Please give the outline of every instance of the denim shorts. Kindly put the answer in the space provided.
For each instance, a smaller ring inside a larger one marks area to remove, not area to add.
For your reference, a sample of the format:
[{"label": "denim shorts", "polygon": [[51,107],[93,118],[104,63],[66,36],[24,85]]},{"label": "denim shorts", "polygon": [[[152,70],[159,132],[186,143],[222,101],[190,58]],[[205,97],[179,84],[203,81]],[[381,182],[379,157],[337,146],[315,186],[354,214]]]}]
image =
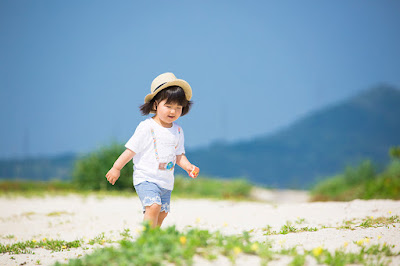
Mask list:
[{"label": "denim shorts", "polygon": [[160,212],[166,212],[166,213],[170,212],[170,206],[171,190],[168,190],[160,187],[156,184],[151,182],[146,181],[141,183],[137,185],[135,185],[135,189],[141,201],[143,208],[143,214],[145,211],[145,207],[153,205],[155,203],[161,206],[161,208]]}]

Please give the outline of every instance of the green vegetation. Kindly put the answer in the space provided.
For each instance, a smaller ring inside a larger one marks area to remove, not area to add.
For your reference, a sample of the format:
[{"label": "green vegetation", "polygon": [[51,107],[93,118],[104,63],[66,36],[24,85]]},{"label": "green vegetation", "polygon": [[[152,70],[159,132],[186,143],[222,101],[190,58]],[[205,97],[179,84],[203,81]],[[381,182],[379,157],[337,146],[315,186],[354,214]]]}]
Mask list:
[{"label": "green vegetation", "polygon": [[70,260],[68,265],[160,265],[167,261],[179,265],[191,265],[195,254],[202,256],[207,259],[216,259],[219,254],[227,256],[233,263],[239,254],[244,253],[257,255],[266,260],[271,258],[270,244],[250,241],[250,234],[246,232],[239,236],[226,236],[218,232],[211,233],[207,230],[195,229],[191,229],[184,233],[180,232],[173,226],[163,229],[158,228],[152,229],[149,225],[145,225],[144,230],[135,242],[124,240],[120,241],[120,247],[108,247],[100,249],[91,254],[79,259]]},{"label": "green vegetation", "polygon": [[[99,190],[132,190],[133,187],[132,182],[133,167],[131,162],[126,165],[121,171],[120,177],[114,186],[110,185],[105,179],[105,175],[118,157],[122,153],[124,149],[123,145],[113,144],[107,147],[104,147],[92,153],[86,157],[77,160],[73,176],[73,183],[78,187],[82,189]],[[228,198],[240,198],[238,199],[248,198],[252,187],[247,181],[243,179],[226,181],[208,178],[200,177],[194,180],[191,178],[178,175],[175,180],[174,191],[173,195],[183,197],[195,197]]]},{"label": "green vegetation", "polygon": [[[241,179],[231,180],[224,180],[199,177],[196,179],[180,176],[175,177],[175,186],[171,197],[186,198],[208,198],[219,199],[242,200],[250,200],[250,192],[253,186],[245,180]],[[136,196],[132,183],[129,189],[120,190],[116,188],[113,190],[93,190],[80,188],[75,184],[70,182],[54,181],[45,182],[25,181],[0,181],[0,195],[11,196],[22,196],[26,197],[37,196],[44,196],[50,194],[65,194],[76,193],[84,195],[92,194],[98,196]],[[106,183],[107,181],[105,178],[98,181]],[[132,182],[132,177],[127,177]],[[48,215],[58,215],[56,213]]]},{"label": "green vegetation", "polygon": [[126,239],[120,241],[120,246],[107,247],[98,249],[92,253],[81,258],[70,260],[67,265],[137,265],[162,265],[172,263],[178,265],[192,265],[194,256],[197,255],[209,260],[214,260],[221,255],[228,257],[234,265],[238,255],[245,254],[258,256],[264,265],[283,256],[294,257],[289,265],[305,265],[308,258],[313,258],[319,263],[330,265],[337,265],[360,264],[369,265],[373,264],[388,265],[391,257],[400,255],[400,253],[393,251],[394,246],[390,246],[385,243],[369,245],[369,239],[365,238],[353,243],[360,247],[358,252],[351,252],[346,249],[347,243],[342,247],[332,252],[321,247],[317,247],[311,250],[303,250],[299,247],[284,248],[280,250],[274,249],[272,243],[268,241],[263,242],[252,241],[250,232],[245,231],[240,235],[225,236],[218,231],[214,232],[198,229],[189,229],[185,232],[180,232],[173,226],[163,229],[157,228],[153,229],[146,225],[140,236],[133,242]]},{"label": "green vegetation", "polygon": [[61,251],[67,249],[81,247],[83,241],[77,240],[68,242],[63,240],[48,240],[45,238],[39,241],[34,239],[23,242],[19,242],[11,244],[4,245],[0,243],[0,253],[21,254],[32,253],[31,249],[36,248],[44,248],[50,250],[57,251]]},{"label": "green vegetation", "polygon": [[389,153],[390,157],[394,159],[400,159],[400,146],[398,147],[394,147],[390,148]]},{"label": "green vegetation", "polygon": [[[92,190],[79,188],[76,184],[66,181],[41,181],[19,180],[15,181],[11,180],[0,181],[0,196],[14,197],[18,196],[27,197],[42,197],[47,196],[77,194],[84,196],[93,195],[100,197],[107,196],[130,196],[135,195],[133,187],[129,190]],[[104,178],[105,182],[108,181]]]},{"label": "green vegetation", "polygon": [[348,221],[344,221],[344,225],[338,228],[339,229],[348,229],[353,230],[358,227],[367,228],[371,228],[383,227],[391,225],[394,227],[395,225],[393,224],[398,223],[400,223],[400,219],[398,215],[394,215],[396,216],[386,217],[377,217],[375,218],[371,216],[364,219],[357,225],[355,220]]},{"label": "green vegetation", "polygon": [[390,152],[392,156],[392,160],[383,172],[377,174],[375,168],[371,162],[372,161],[365,161],[356,167],[347,167],[343,173],[320,182],[312,189],[311,193],[313,196],[312,200],[317,201],[327,201],[331,200],[338,201],[346,201],[356,199],[400,199],[400,161],[396,156],[396,152],[398,149],[392,148]]},{"label": "green vegetation", "polygon": [[131,161],[121,170],[121,176],[114,186],[108,183],[105,177],[106,174],[113,165],[115,161],[125,149],[122,145],[114,143],[112,144],[101,148],[84,157],[80,158],[76,160],[72,179],[74,184],[81,189],[86,190],[128,190],[132,189],[132,184],[133,166]]},{"label": "green vegetation", "polygon": [[272,227],[268,225],[262,229],[264,231],[264,235],[280,235],[278,234],[285,235],[291,233],[310,232],[314,232],[319,230],[315,227],[304,227],[298,228],[295,226],[289,221],[287,221],[285,225],[282,226],[280,231],[279,232],[275,231],[272,231]]},{"label": "green vegetation", "polygon": [[42,181],[20,180],[5,180],[0,182],[0,191],[5,192],[17,191],[27,193],[39,191],[58,192],[62,192],[75,191],[77,186],[69,182],[57,180],[47,181]]},{"label": "green vegetation", "polygon": [[182,176],[177,176],[175,179],[174,190],[172,196],[182,197],[197,198],[203,197],[207,198],[228,199],[249,199],[251,190],[253,186],[249,182],[244,179],[239,179],[227,180],[206,178],[201,176],[195,179],[189,178]]},{"label": "green vegetation", "polygon": [[114,162],[123,151],[124,149],[123,145],[112,143],[111,145],[103,147],[87,155],[76,159],[72,176],[72,181],[63,181],[57,180],[47,181],[17,180],[6,180],[0,182],[0,192],[5,193],[15,192],[30,195],[40,194],[44,192],[49,193],[79,192],[117,190],[132,190],[132,179],[133,169],[131,161],[121,172],[121,176],[117,183],[113,186],[107,182],[105,175],[112,166]]},{"label": "green vegetation", "polygon": [[[56,239],[56,240],[44,238],[38,241],[39,240],[34,239],[21,242],[17,242],[10,244],[4,244],[0,243],[0,253],[19,254],[24,254],[33,253],[32,249],[39,248],[43,248],[48,250],[57,251],[70,250],[68,249],[82,247],[86,244],[94,246],[96,244],[100,245],[104,245],[106,243],[113,243],[113,241],[106,238],[104,232],[97,236],[92,239],[88,239],[86,243],[81,239],[70,241],[60,240]],[[124,229],[126,230],[120,234],[125,237],[124,238],[126,241],[126,235],[129,229]],[[11,239],[15,236],[6,236],[5,239]]]},{"label": "green vegetation", "polygon": [[17,180],[16,180],[4,180],[0,182],[0,195],[7,196],[20,196],[29,197],[34,196],[55,195],[53,194],[62,195],[77,192],[77,187],[70,182],[62,181],[58,180],[46,181]]},{"label": "green vegetation", "polygon": [[360,245],[362,249],[358,252],[348,252],[344,249],[335,250],[334,252],[331,252],[326,249],[319,247],[316,248],[311,251],[305,251],[305,254],[312,256],[316,259],[319,264],[340,266],[341,265],[355,264],[372,265],[389,265],[390,261],[389,257],[396,256],[400,255],[400,254],[392,251],[395,245],[390,246],[383,244],[377,244],[366,247],[368,246]]},{"label": "green vegetation", "polygon": [[[198,228],[188,227],[182,231],[178,231],[174,225],[164,229],[160,228],[151,228],[148,224],[144,224],[138,236],[134,237],[130,234],[130,229],[125,229],[120,232],[121,241],[106,239],[104,232],[89,240],[77,240],[68,242],[61,240],[43,239],[39,241],[33,240],[4,245],[0,243],[0,253],[19,254],[35,253],[35,249],[40,248],[60,252],[77,248],[88,249],[88,245],[97,245],[98,249],[92,253],[85,256],[70,260],[67,265],[166,265],[170,263],[178,265],[192,265],[194,261],[194,256],[200,256],[208,260],[214,260],[221,256],[226,256],[234,264],[237,258],[243,254],[257,256],[263,265],[286,256],[292,257],[290,265],[307,265],[311,258],[321,264],[334,265],[361,264],[366,265],[389,265],[391,257],[400,256],[399,252],[394,251],[395,246],[384,243],[371,243],[371,239],[367,237],[349,243],[359,249],[347,249],[349,242],[344,242],[343,246],[333,251],[320,246],[313,249],[307,250],[297,246],[276,249],[276,245],[267,238],[263,241],[252,241],[254,230],[246,231],[238,235],[225,235],[218,231],[212,232]],[[370,227],[393,226],[400,223],[400,219],[398,215],[390,217],[367,217],[357,222],[355,220],[342,222],[351,226],[347,229],[351,230],[356,227],[366,228]],[[318,230],[303,230],[303,228],[296,228],[294,224],[300,225],[306,221],[299,218],[295,223],[289,222],[282,226],[280,232],[273,232],[273,234],[286,234]],[[267,230],[272,231],[269,225]],[[5,236],[8,240],[11,235]],[[336,229],[343,229],[341,226]]]},{"label": "green vegetation", "polygon": [[[315,232],[323,229],[330,228],[350,230],[354,230],[359,227],[366,228],[389,227],[390,225],[394,227],[396,223],[400,223],[400,219],[398,215],[387,217],[377,217],[375,218],[371,216],[365,218],[360,221],[355,220],[357,219],[343,221],[343,225],[336,227],[331,227],[321,226],[320,228],[314,227],[300,227],[296,226],[290,221],[286,221],[286,223],[281,227],[280,231],[274,231],[270,225],[265,226],[262,230],[264,235],[285,235],[291,233],[311,232]],[[296,220],[296,224],[300,225],[300,223]]]}]

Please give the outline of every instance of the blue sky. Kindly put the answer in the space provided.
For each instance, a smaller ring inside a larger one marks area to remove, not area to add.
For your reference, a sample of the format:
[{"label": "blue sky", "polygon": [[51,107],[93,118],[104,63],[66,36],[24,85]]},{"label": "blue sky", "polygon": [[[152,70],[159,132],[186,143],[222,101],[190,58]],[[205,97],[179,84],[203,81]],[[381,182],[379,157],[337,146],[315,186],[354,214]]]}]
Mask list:
[{"label": "blue sky", "polygon": [[49,155],[71,152],[86,153],[115,141],[125,143],[133,133],[138,123],[145,118],[140,115],[139,109],[154,77],[164,72],[171,72],[190,83],[193,90],[194,107],[188,115],[177,120],[185,132],[187,150],[208,145],[218,140],[235,141],[270,134],[317,109],[345,99],[361,91],[383,83],[400,87],[400,1],[150,1],[26,1],[1,0],[0,5],[0,158]]}]

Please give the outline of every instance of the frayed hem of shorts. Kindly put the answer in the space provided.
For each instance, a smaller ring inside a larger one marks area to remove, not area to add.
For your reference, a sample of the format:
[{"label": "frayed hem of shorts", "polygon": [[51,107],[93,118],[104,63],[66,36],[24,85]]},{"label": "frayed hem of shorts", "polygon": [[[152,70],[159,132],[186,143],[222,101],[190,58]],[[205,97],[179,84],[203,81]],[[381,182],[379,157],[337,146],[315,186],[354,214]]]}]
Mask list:
[{"label": "frayed hem of shorts", "polygon": [[164,212],[163,211],[167,213],[171,212],[170,211],[170,204],[166,203],[162,204],[160,212]]},{"label": "frayed hem of shorts", "polygon": [[154,204],[155,203],[161,206],[162,205],[161,200],[162,199],[158,196],[152,197],[145,196],[147,197],[144,197],[143,202],[142,202],[144,207],[146,206],[150,206]]},{"label": "frayed hem of shorts", "polygon": [[[170,211],[170,204],[166,203],[162,204],[157,202],[151,201],[146,201],[146,203],[143,203],[143,213],[145,213],[145,211],[146,207],[151,206],[154,204],[160,205],[161,207],[160,212],[162,212],[169,213]],[[146,198],[151,198],[149,197],[148,197]],[[152,198],[150,199],[155,199],[153,198]],[[157,198],[156,196],[155,198]]]}]

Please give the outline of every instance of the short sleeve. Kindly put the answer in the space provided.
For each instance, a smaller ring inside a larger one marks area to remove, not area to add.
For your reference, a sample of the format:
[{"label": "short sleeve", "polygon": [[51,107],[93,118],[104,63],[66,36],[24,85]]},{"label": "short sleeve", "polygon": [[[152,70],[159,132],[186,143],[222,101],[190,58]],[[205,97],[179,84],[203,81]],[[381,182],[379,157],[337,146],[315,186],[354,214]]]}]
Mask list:
[{"label": "short sleeve", "polygon": [[180,155],[185,153],[184,142],[184,133],[181,127],[178,127],[178,136],[179,134],[178,139],[179,137],[178,142],[178,143],[176,151],[176,155]]},{"label": "short sleeve", "polygon": [[133,135],[132,136],[125,145],[125,147],[131,150],[137,154],[144,150],[146,143],[146,139],[148,138],[149,134],[149,130],[150,130],[143,121],[137,127]]}]

